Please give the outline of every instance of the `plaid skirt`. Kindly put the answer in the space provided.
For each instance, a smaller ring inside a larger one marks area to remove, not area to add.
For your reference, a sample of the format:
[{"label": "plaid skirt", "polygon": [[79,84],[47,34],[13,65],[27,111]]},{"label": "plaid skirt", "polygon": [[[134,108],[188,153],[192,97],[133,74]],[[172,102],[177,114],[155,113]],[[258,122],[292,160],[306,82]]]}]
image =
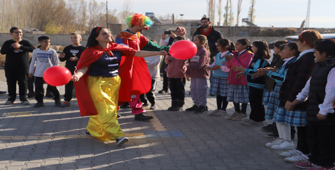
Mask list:
[{"label": "plaid skirt", "polygon": [[279,104],[280,100],[279,102],[280,91],[281,85],[276,85],[273,91],[270,92],[269,102],[268,103],[266,112],[265,117],[265,119],[272,120],[274,116],[276,110],[278,110]]},{"label": "plaid skirt", "polygon": [[295,126],[302,127],[307,125],[307,123],[305,119],[306,117],[306,111],[298,110],[289,111],[287,110],[283,107],[280,107],[276,110],[273,121],[281,123],[284,123],[291,126]]},{"label": "plaid skirt", "polygon": [[249,87],[246,85],[229,85],[229,90],[228,94],[227,101],[230,101],[236,103],[248,103],[249,101]]},{"label": "plaid skirt", "polygon": [[229,85],[227,83],[227,77],[217,77],[213,76],[212,79],[210,86],[209,92],[211,95],[215,95],[226,96],[228,95],[229,87]]},{"label": "plaid skirt", "polygon": [[265,89],[264,90],[263,92],[262,105],[268,105],[271,92],[273,91]]}]

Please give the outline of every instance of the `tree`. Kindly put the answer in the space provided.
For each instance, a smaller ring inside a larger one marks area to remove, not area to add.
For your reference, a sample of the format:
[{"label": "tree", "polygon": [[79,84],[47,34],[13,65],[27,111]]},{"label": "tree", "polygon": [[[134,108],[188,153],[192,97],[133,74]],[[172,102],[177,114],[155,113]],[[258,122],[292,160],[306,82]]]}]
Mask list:
[{"label": "tree", "polygon": [[215,0],[207,0],[207,4],[208,8],[207,7],[208,17],[210,20],[211,21],[214,23],[215,19]]},{"label": "tree", "polygon": [[232,8],[232,4],[231,0],[227,0],[225,8],[224,18],[225,18],[224,22],[224,26],[232,26],[232,25],[234,21],[234,17]]},{"label": "tree", "polygon": [[119,14],[119,20],[122,24],[126,24],[126,18],[134,14],[135,13],[131,12],[131,4],[132,0],[124,0],[123,3],[122,11]]},{"label": "tree", "polygon": [[218,0],[218,10],[219,22],[218,20],[219,25],[221,25],[222,19],[222,0]]},{"label": "tree", "polygon": [[249,13],[248,14],[250,22],[254,23],[255,19],[255,10],[254,5],[255,7],[256,0],[251,0],[251,5],[249,9]]},{"label": "tree", "polygon": [[238,6],[237,13],[237,17],[236,26],[238,26],[239,25],[240,15],[241,10],[242,0],[238,0]]}]

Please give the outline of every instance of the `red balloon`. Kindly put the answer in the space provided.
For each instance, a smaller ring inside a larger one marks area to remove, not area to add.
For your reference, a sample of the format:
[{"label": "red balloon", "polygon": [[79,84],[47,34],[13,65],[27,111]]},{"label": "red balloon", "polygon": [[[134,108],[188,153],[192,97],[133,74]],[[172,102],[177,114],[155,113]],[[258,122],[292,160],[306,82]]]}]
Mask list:
[{"label": "red balloon", "polygon": [[169,50],[170,55],[177,59],[184,60],[192,58],[197,52],[197,47],[193,42],[186,40],[182,40],[172,44],[172,45]]},{"label": "red balloon", "polygon": [[71,79],[72,75],[70,71],[70,70],[65,67],[61,66],[52,66],[45,70],[45,71],[43,74],[43,78],[46,83],[52,86],[61,86],[67,84]]}]

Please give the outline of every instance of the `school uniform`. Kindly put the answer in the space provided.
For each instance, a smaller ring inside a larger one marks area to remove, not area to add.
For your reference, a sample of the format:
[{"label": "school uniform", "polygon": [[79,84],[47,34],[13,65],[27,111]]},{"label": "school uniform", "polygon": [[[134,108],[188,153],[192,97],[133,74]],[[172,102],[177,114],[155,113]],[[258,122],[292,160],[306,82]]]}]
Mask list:
[{"label": "school uniform", "polygon": [[[335,120],[334,109],[332,106],[332,102],[335,97],[335,81],[334,83],[335,75],[335,63],[327,61],[320,62],[317,63],[315,69],[312,74],[312,76],[306,84],[304,88],[298,95],[296,99],[300,101],[304,101],[308,96],[308,105],[306,113],[307,129],[307,141],[310,153],[309,160],[312,163],[322,167],[334,167],[335,147],[334,143],[335,137]],[[318,113],[328,117],[324,120],[319,120],[317,117]]]},{"label": "school uniform", "polygon": [[251,62],[248,68],[243,71],[243,75],[247,75],[247,80],[249,88],[249,100],[251,108],[251,112],[249,116],[250,119],[256,122],[260,122],[265,120],[265,112],[264,105],[262,105],[263,91],[264,91],[265,83],[265,77],[263,76],[256,78],[255,79],[252,75],[257,72],[258,69],[267,67],[269,65],[267,61],[263,58],[254,57]]},{"label": "school uniform", "polygon": [[211,95],[218,95],[223,97],[227,97],[228,95],[229,87],[228,82],[229,68],[227,68],[226,64],[227,62],[224,56],[227,55],[232,54],[228,51],[222,53],[218,53],[215,57],[215,61],[212,64],[211,66],[218,65],[220,66],[220,68],[216,70],[214,70],[213,74],[213,78],[211,82],[211,85],[209,91]]},{"label": "school uniform", "polygon": [[309,154],[309,150],[306,139],[306,127],[307,123],[305,117],[306,119],[306,112],[307,104],[306,102],[296,105],[292,111],[287,111],[284,107],[287,101],[293,102],[296,98],[297,94],[301,91],[310,77],[315,66],[315,62],[314,51],[313,49],[309,49],[300,53],[300,54],[296,60],[287,71],[287,74],[285,79],[280,90],[279,103],[279,108],[277,112],[278,115],[283,115],[284,119],[282,120],[277,118],[277,122],[286,124],[292,126],[297,126],[298,133],[297,136],[298,136],[297,149],[305,154]]},{"label": "school uniform", "polygon": [[272,120],[277,123],[277,119],[285,119],[282,115],[278,115],[276,111],[278,110],[279,104],[280,89],[282,85],[285,80],[286,74],[288,69],[292,63],[294,63],[297,58],[298,57],[291,57],[283,60],[281,64],[283,65],[281,66],[280,66],[276,72],[269,71],[267,74],[267,77],[270,78],[275,81],[275,86],[273,91],[271,91],[266,113],[265,115],[265,119]]},{"label": "school uniform", "polygon": [[252,59],[253,55],[252,51],[245,50],[234,54],[235,57],[227,62],[227,67],[230,69],[228,77],[229,90],[228,94],[227,101],[231,101],[235,103],[242,103],[247,104],[249,101],[249,90],[247,84],[246,76],[244,75],[238,79],[234,77],[240,72],[232,70],[231,67],[240,65],[246,68],[248,67]]}]

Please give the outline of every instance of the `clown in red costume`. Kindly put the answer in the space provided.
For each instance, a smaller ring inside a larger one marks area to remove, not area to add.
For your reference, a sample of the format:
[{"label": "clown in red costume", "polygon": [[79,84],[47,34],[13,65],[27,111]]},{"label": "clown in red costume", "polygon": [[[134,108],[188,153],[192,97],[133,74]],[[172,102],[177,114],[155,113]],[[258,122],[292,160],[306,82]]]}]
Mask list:
[{"label": "clown in red costume", "polygon": [[[120,72],[121,82],[121,86],[119,96],[119,104],[122,104],[124,102],[129,102],[130,107],[132,108],[132,112],[135,116],[135,120],[146,121],[152,119],[152,116],[147,116],[143,114],[146,110],[142,109],[142,104],[139,98],[140,94],[145,94],[150,90],[151,86],[151,77],[144,59],[137,57],[122,57],[119,70]],[[119,33],[116,40],[117,42],[122,38],[122,44],[126,45],[136,50],[157,51],[163,50],[168,51],[169,47],[164,46],[160,46],[154,43],[149,40],[141,33],[143,29],[148,30],[151,25],[152,25],[152,21],[148,17],[141,14],[135,14],[127,18],[126,17],[128,29]],[[141,82],[140,84],[137,82]]]}]

